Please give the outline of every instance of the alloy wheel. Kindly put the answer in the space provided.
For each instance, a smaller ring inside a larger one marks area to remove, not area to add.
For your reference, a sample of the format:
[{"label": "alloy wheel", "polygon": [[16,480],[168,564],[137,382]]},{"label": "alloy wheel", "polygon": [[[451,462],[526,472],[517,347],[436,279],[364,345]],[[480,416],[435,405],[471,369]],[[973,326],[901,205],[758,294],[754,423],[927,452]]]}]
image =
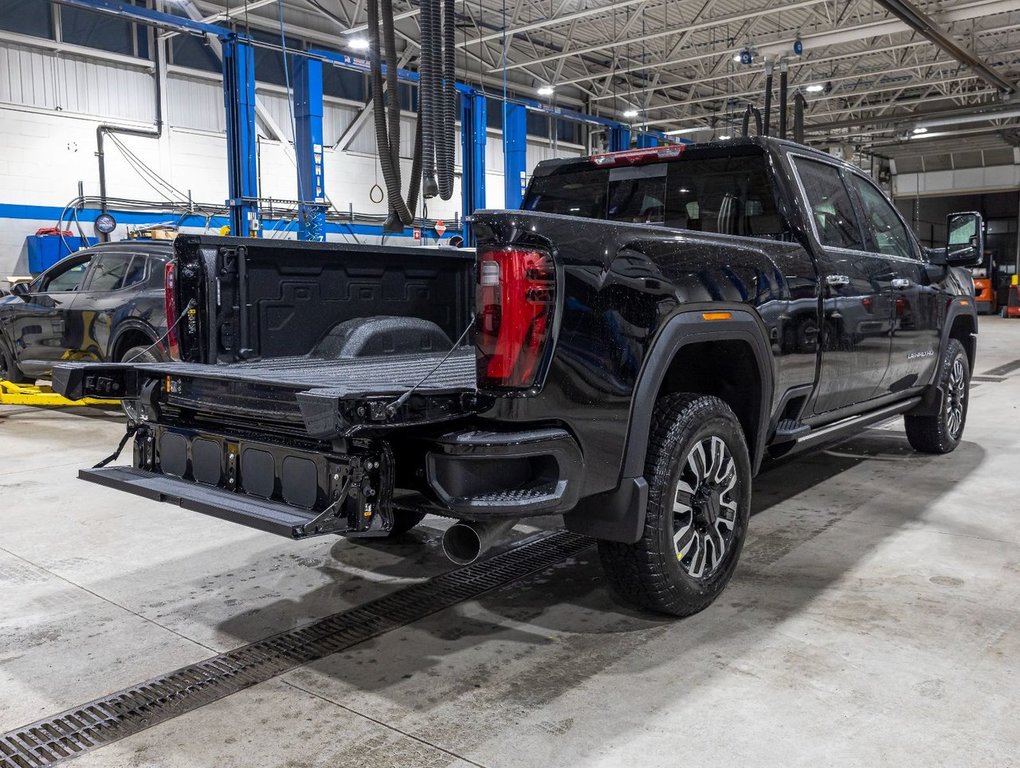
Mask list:
[{"label": "alloy wheel", "polygon": [[692,578],[708,579],[720,568],[733,542],[738,510],[739,486],[736,463],[726,443],[718,436],[709,436],[693,445],[681,469],[674,496],[673,511],[673,543],[676,559]]}]

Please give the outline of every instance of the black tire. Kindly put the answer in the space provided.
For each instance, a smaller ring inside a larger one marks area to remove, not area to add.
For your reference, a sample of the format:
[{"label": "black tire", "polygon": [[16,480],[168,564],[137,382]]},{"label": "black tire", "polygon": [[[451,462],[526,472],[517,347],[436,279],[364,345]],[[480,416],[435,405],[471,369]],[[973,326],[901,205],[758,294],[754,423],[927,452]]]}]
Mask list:
[{"label": "black tire", "polygon": [[121,357],[121,362],[154,363],[159,362],[163,362],[163,358],[159,353],[158,347],[146,346],[137,346],[128,349]]},{"label": "black tire", "polygon": [[938,414],[918,415],[906,414],[904,418],[906,433],[910,445],[920,453],[943,454],[953,451],[961,441],[965,425],[969,400],[970,367],[968,358],[961,342],[956,339],[950,339],[940,362],[936,382],[943,392],[942,402]]},{"label": "black tire", "polygon": [[402,536],[418,525],[425,517],[427,513],[401,509],[393,509],[394,525],[387,534],[387,538],[393,539]]},{"label": "black tire", "polygon": [[[597,542],[603,569],[613,590],[623,599],[651,610],[683,617],[703,610],[719,595],[733,574],[744,541],[750,512],[751,467],[743,431],[733,411],[718,397],[686,393],[663,396],[656,404],[645,469],[649,493],[643,537],[635,544],[601,541]],[[711,455],[704,452],[707,443]],[[720,443],[724,450],[716,454]],[[713,562],[708,563],[711,549]]]},{"label": "black tire", "polygon": [[23,374],[18,365],[15,357],[5,343],[0,342],[0,381],[6,380],[15,383],[24,383],[29,382],[29,378]]}]

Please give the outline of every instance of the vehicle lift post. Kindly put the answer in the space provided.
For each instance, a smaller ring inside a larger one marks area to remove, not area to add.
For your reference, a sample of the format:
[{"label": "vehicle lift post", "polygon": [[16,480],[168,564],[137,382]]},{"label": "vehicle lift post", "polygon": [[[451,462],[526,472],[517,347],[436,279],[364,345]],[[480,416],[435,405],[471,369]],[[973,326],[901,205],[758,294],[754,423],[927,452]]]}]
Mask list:
[{"label": "vehicle lift post", "polygon": [[258,181],[256,135],[255,59],[252,45],[241,40],[237,35],[232,34],[222,40],[223,87],[226,116],[226,137],[228,168],[228,185],[231,234],[243,237],[258,236],[260,228],[258,206]]},{"label": "vehicle lift post", "polygon": [[323,140],[323,73],[321,60],[307,57],[297,57],[295,63],[294,104],[295,132],[295,153],[297,169],[297,186],[299,202],[298,239],[306,241],[326,241],[326,204],[324,186]]}]

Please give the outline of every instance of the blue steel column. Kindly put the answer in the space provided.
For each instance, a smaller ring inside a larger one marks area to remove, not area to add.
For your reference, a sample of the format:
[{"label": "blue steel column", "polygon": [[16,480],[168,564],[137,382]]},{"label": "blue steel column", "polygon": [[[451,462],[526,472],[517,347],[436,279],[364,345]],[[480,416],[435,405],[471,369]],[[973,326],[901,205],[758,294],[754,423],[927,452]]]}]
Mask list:
[{"label": "blue steel column", "polygon": [[629,127],[620,124],[609,127],[609,144],[608,151],[613,152],[624,151],[630,149],[631,131]]},{"label": "blue steel column", "polygon": [[527,171],[527,107],[521,104],[503,102],[503,135],[505,200],[504,207],[508,209],[518,209],[522,203]]},{"label": "blue steel column", "polygon": [[485,175],[485,158],[487,135],[487,107],[485,95],[477,93],[462,93],[460,101],[461,110],[462,156],[462,171],[461,184],[464,221],[462,234],[465,246],[473,245],[473,237],[467,219],[474,211],[484,208],[486,204]]},{"label": "blue steel column", "polygon": [[222,56],[228,167],[228,205],[230,209],[231,233],[238,236],[258,236],[260,229],[257,204],[258,188],[255,107],[255,78],[254,51],[251,45],[241,42],[235,35],[222,40]]},{"label": "blue steel column", "polygon": [[299,216],[297,236],[299,240],[326,241],[326,228],[322,138],[323,134],[323,112],[322,61],[297,56],[295,67],[294,109],[295,113],[295,149],[299,206]]},{"label": "blue steel column", "polygon": [[659,142],[656,136],[645,133],[637,134],[636,143],[636,148],[641,149],[654,148],[659,146]]}]

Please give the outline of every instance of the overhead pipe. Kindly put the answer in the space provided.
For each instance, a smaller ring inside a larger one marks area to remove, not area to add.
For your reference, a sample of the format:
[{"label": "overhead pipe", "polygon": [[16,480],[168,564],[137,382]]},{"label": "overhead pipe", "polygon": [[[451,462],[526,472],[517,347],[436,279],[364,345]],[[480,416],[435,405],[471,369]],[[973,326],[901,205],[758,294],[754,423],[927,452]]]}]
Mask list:
[{"label": "overhead pipe", "polygon": [[797,92],[794,97],[794,114],[793,131],[794,141],[801,144],[804,144],[804,114],[806,103],[806,99],[802,93]]},{"label": "overhead pipe", "polygon": [[765,61],[765,71],[766,75],[764,101],[763,128],[763,136],[770,136],[771,116],[771,110],[773,83],[773,65],[771,61]]},{"label": "overhead pipe", "polygon": [[779,103],[779,139],[787,139],[787,99],[788,77],[788,65],[785,58],[780,61],[780,80]]}]

